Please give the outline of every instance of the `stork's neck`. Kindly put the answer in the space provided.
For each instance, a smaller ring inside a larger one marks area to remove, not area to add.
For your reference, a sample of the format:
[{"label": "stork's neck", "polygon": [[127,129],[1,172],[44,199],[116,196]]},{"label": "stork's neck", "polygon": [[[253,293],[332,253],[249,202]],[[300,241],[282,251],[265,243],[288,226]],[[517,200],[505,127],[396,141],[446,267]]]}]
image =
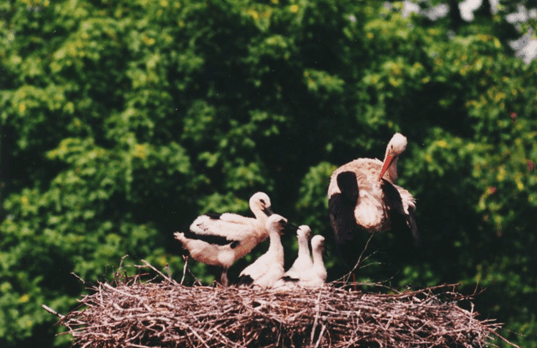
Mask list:
[{"label": "stork's neck", "polygon": [[325,281],[327,276],[327,272],[323,260],[322,250],[318,249],[317,249],[313,251],[313,268],[315,273],[321,278]]},{"label": "stork's neck", "polygon": [[319,267],[320,266],[324,267],[323,257],[322,252],[322,250],[318,249],[314,249],[313,252],[313,264],[315,267]]},{"label": "stork's neck", "polygon": [[308,241],[306,237],[304,236],[299,236],[298,241],[298,256],[305,255],[309,256],[309,250]]},{"label": "stork's neck", "polygon": [[269,235],[270,241],[270,245],[268,251],[277,255],[277,260],[282,262],[281,263],[283,264],[283,252],[284,252],[282,244],[280,235],[277,233],[270,232]]},{"label": "stork's neck", "polygon": [[263,211],[256,207],[252,207],[251,209],[256,219],[264,226],[266,221],[268,217]]}]

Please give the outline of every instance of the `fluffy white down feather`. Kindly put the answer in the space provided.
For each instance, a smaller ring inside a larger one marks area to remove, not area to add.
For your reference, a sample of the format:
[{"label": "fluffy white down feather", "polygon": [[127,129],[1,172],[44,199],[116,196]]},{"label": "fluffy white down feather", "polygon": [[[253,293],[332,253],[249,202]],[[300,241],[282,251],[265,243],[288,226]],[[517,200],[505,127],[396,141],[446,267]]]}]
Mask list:
[{"label": "fluffy white down feather", "polygon": [[270,288],[283,276],[284,272],[283,263],[284,265],[284,250],[281,241],[281,235],[288,220],[277,214],[273,214],[266,220],[266,227],[269,232],[270,244],[268,251],[262,255],[253,263],[247,267],[240,273],[239,278],[244,277],[249,277],[252,281],[251,286],[265,288]]},{"label": "fluffy white down feather", "polygon": [[324,285],[326,281],[327,276],[327,272],[324,264],[323,257],[325,247],[324,245],[325,239],[322,235],[317,235],[313,237],[311,242],[312,246],[313,262],[313,266],[308,270],[302,273],[299,281],[297,286],[306,287],[319,287]]},{"label": "fluffy white down feather", "polygon": [[210,265],[223,267],[222,280],[227,286],[227,269],[237,260],[245,256],[257,245],[268,238],[268,232],[265,226],[266,219],[272,212],[270,199],[265,193],[259,192],[251,197],[249,203],[255,218],[247,217],[231,213],[202,215],[196,218],[190,226],[191,235],[196,237],[190,238],[182,232],[174,233],[175,238],[179,240],[194,260]]},{"label": "fluffy white down feather", "polygon": [[[267,215],[264,211],[270,210],[270,200],[266,194],[259,192],[250,197],[250,207],[256,218],[245,217],[237,214],[225,213],[216,219],[206,215],[202,215],[196,218],[190,227],[191,231],[199,235],[223,237],[229,240],[230,244],[221,245],[197,239],[185,237],[184,233],[180,232],[175,232],[175,238],[178,239],[189,252],[192,258],[197,261],[212,265],[228,268],[238,259],[249,253],[256,245],[265,240],[269,236],[265,226]],[[232,247],[231,242],[233,241],[238,242]]]},{"label": "fluffy white down feather", "polygon": [[298,250],[298,254],[297,258],[294,262],[290,269],[284,275],[293,278],[299,278],[301,273],[311,268],[313,264],[310,253],[309,245],[309,241],[311,237],[311,230],[309,226],[305,225],[301,225],[297,230]]},{"label": "fluffy white down feather", "polygon": [[273,288],[290,288],[294,287],[301,276],[301,274],[313,267],[309,246],[309,241],[311,237],[311,229],[306,225],[302,225],[297,230],[298,251],[298,255],[291,267],[285,273],[275,284]]},{"label": "fluffy white down feather", "polygon": [[[320,235],[315,235],[311,241],[312,247],[313,261],[310,267],[301,269],[299,276],[295,278],[283,277],[274,285],[274,288],[280,290],[291,290],[298,287],[314,288],[324,286],[327,276],[327,272],[323,261],[324,243],[324,237]],[[308,255],[309,257],[309,250]]]}]

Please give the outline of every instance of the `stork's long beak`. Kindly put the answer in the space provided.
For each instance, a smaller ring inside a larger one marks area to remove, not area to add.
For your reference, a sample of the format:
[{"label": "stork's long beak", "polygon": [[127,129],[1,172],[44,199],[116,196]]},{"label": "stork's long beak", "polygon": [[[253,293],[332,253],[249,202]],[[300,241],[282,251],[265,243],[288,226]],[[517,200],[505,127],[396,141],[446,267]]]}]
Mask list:
[{"label": "stork's long beak", "polygon": [[295,234],[298,228],[299,227],[293,224],[288,222],[284,228],[284,234]]},{"label": "stork's long beak", "polygon": [[267,207],[263,209],[263,211],[267,216],[267,217],[272,215],[273,213],[272,209],[269,207]]},{"label": "stork's long beak", "polygon": [[395,159],[396,157],[397,156],[387,155],[385,160],[379,177],[379,181],[381,180],[385,173]]}]

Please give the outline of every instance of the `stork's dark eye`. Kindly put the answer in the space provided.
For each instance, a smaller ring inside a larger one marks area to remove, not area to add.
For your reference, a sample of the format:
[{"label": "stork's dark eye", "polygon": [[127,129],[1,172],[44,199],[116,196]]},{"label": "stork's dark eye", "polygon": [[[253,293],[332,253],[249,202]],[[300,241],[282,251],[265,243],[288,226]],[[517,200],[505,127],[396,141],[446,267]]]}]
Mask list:
[{"label": "stork's dark eye", "polygon": [[266,204],[264,200],[262,198],[260,201],[264,206]]}]

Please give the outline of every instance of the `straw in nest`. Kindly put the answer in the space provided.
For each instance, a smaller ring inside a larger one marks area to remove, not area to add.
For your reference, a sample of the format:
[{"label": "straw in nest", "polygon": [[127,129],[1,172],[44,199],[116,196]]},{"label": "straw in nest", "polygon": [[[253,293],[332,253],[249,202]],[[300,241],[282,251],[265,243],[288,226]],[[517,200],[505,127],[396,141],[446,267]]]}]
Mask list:
[{"label": "straw in nest", "polygon": [[478,320],[476,311],[463,309],[457,304],[461,301],[471,301],[469,297],[455,292],[455,285],[444,285],[415,291],[395,292],[386,295],[347,290],[330,283],[319,289],[298,289],[291,291],[261,290],[234,287],[184,286],[159,271],[145,261],[145,265],[160,274],[162,282],[147,281],[142,283],[139,277],[116,277],[115,283],[99,283],[91,289],[93,293],[80,299],[81,306],[64,316],[45,306],[48,311],[60,317],[60,322],[74,338],[74,345],[81,347],[264,347],[487,347],[496,338],[507,341],[496,332],[500,325],[491,320]]}]

